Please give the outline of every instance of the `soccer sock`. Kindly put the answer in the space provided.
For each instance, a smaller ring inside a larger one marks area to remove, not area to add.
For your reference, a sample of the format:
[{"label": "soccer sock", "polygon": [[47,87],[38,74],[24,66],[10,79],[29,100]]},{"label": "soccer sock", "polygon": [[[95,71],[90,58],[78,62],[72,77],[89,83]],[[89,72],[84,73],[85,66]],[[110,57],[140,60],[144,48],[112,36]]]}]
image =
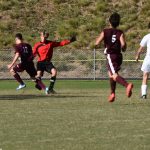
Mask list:
[{"label": "soccer sock", "polygon": [[147,85],[142,85],[141,88],[141,92],[142,96],[147,94]]},{"label": "soccer sock", "polygon": [[41,89],[45,90],[46,88],[46,87],[42,81],[40,80],[36,80],[36,82],[41,88]]},{"label": "soccer sock", "polygon": [[116,81],[114,81],[111,77],[110,79],[110,83],[111,89],[111,93],[115,93],[116,85]]},{"label": "soccer sock", "polygon": [[49,90],[51,90],[55,87],[54,86],[56,80],[56,76],[52,76],[54,77],[51,77],[50,82]]},{"label": "soccer sock", "polygon": [[117,82],[123,86],[127,87],[128,85],[127,81],[122,77],[121,76],[117,76],[116,81]]},{"label": "soccer sock", "polygon": [[14,76],[15,79],[22,85],[24,85],[24,83],[20,77],[18,73],[17,72]]}]

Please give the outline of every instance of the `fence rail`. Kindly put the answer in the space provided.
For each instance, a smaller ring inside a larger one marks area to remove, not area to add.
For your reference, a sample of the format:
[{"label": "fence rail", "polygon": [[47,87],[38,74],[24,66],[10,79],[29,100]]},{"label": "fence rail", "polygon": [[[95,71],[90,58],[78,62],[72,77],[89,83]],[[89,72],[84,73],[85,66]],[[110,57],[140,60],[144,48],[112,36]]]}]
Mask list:
[{"label": "fence rail", "polygon": [[[55,49],[54,52],[52,61],[54,65],[58,70],[58,74],[57,78],[60,79],[94,79],[92,80],[99,79],[99,78],[104,79],[108,77],[107,74],[106,61],[104,53],[103,55],[103,50],[98,49],[98,50],[92,49],[94,50],[71,50],[59,49]],[[135,52],[131,51],[127,51],[129,52],[123,53],[124,59],[120,73],[126,78],[133,79],[137,79],[142,77],[142,73],[140,69],[141,67],[141,62],[137,63],[134,59],[135,55]],[[3,49],[1,50],[0,51],[0,79],[13,79],[13,78],[10,74],[8,68],[7,70],[7,65],[12,61],[14,54],[14,50],[10,49]],[[26,72],[22,72],[24,73],[21,73],[21,77],[24,79],[29,79],[29,77]],[[44,77],[45,79],[49,78],[49,74],[45,72]],[[36,58],[35,60],[35,65],[36,63]]]}]

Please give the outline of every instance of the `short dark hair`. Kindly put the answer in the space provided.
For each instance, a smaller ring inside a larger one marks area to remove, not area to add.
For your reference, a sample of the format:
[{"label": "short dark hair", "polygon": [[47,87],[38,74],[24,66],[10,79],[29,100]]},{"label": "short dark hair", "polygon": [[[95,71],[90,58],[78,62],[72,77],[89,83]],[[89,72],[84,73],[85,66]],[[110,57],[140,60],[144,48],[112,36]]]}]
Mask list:
[{"label": "short dark hair", "polygon": [[49,37],[49,33],[45,30],[42,31],[44,37],[47,38]]},{"label": "short dark hair", "polygon": [[23,40],[22,34],[20,33],[18,33],[14,36],[17,38],[21,40]]},{"label": "short dark hair", "polygon": [[114,13],[110,16],[109,21],[112,26],[112,27],[117,28],[115,27],[119,26],[120,22],[120,15],[119,14],[115,12],[116,13]]}]

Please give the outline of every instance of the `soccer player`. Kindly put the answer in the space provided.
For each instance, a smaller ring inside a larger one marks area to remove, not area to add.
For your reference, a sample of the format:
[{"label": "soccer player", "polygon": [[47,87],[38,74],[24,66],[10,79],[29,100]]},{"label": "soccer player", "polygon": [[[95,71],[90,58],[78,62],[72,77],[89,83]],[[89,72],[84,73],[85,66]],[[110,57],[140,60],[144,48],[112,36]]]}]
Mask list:
[{"label": "soccer player", "polygon": [[[15,55],[12,62],[7,66],[10,71],[10,72],[19,83],[20,85],[15,89],[18,90],[19,90],[26,87],[25,83],[23,81],[18,73],[19,72],[23,72],[24,70],[28,73],[32,80],[36,83],[35,87],[41,90],[41,89],[46,90],[46,88],[44,84],[39,80],[35,78],[37,72],[34,66],[33,59],[32,47],[28,44],[23,42],[23,38],[21,33],[17,33],[15,36],[15,42],[16,44],[14,46],[15,51]],[[19,64],[15,65],[15,64],[20,57],[21,61]]]},{"label": "soccer player", "polygon": [[[143,72],[143,78],[141,88],[141,98],[146,99],[147,97],[147,84],[150,71],[150,32],[149,34],[145,35],[142,40],[140,44],[140,46],[137,52],[136,56],[135,60],[136,59],[137,62],[140,58],[140,55],[143,50],[144,52],[144,48],[147,47],[147,52],[142,65],[141,69]],[[150,29],[150,22],[148,25],[148,29]]]},{"label": "soccer player", "polygon": [[128,83],[124,78],[119,75],[118,71],[120,70],[122,62],[122,58],[123,59],[121,51],[125,52],[126,50],[126,44],[123,31],[122,31],[116,28],[119,26],[120,22],[120,15],[117,13],[113,13],[109,18],[109,22],[110,26],[109,28],[105,28],[100,34],[98,38],[96,40],[95,44],[96,48],[104,39],[105,50],[104,52],[106,56],[107,62],[108,73],[109,75],[110,81],[111,93],[108,99],[109,102],[113,102],[115,99],[116,82],[120,84],[126,88],[126,93],[127,97],[131,97],[132,93],[133,84],[132,83]]},{"label": "soccer player", "polygon": [[54,89],[54,85],[56,80],[57,72],[57,70],[51,61],[53,54],[53,48],[60,46],[63,46],[71,43],[72,42],[76,41],[76,37],[74,36],[69,40],[64,40],[60,42],[52,41],[48,40],[49,35],[50,34],[45,31],[44,31],[40,33],[40,37],[41,41],[36,43],[34,46],[33,51],[34,56],[38,55],[37,70],[37,76],[39,79],[43,76],[44,72],[45,71],[51,74],[50,84],[48,89],[48,93],[55,93]]}]

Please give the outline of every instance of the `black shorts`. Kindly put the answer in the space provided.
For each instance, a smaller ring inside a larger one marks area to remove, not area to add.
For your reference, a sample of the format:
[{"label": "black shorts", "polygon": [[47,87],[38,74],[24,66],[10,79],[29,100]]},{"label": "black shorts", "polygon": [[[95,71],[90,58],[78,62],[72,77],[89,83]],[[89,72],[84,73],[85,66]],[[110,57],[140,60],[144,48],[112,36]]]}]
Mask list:
[{"label": "black shorts", "polygon": [[37,65],[37,71],[41,71],[43,73],[45,71],[49,73],[51,73],[51,71],[54,67],[55,68],[53,64],[51,63],[53,62],[38,62]]},{"label": "black shorts", "polygon": [[33,62],[25,62],[27,63],[22,63],[18,64],[12,68],[14,69],[13,70],[16,72],[23,72],[24,70],[28,73],[30,77],[35,77],[37,73],[37,71],[36,70]]},{"label": "black shorts", "polygon": [[107,54],[107,66],[108,70],[112,75],[116,73],[118,73],[118,72],[121,68],[121,66],[123,58],[121,53],[119,54]]}]

